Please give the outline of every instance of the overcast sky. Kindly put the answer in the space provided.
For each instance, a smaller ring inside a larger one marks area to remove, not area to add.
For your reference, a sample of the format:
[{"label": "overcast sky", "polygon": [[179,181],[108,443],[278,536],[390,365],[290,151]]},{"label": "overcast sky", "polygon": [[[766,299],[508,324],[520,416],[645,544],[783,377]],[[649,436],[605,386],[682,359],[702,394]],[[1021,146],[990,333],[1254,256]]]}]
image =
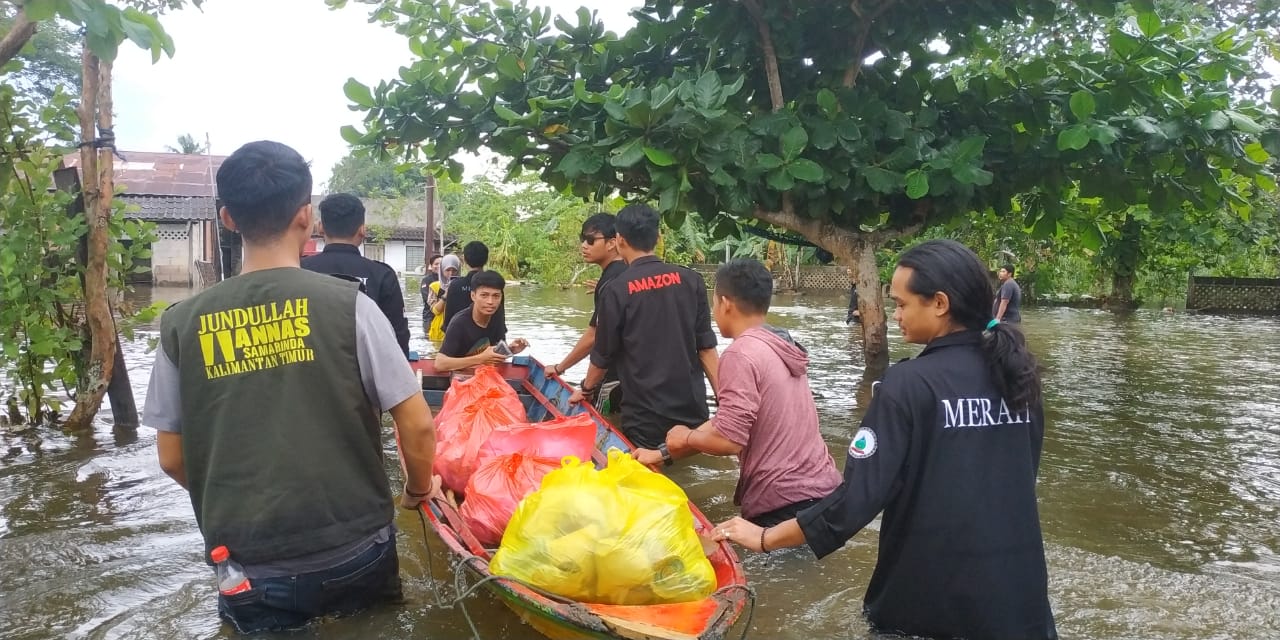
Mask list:
[{"label": "overcast sky", "polygon": [[[360,123],[362,113],[351,111],[341,86],[352,76],[368,85],[396,76],[398,69],[411,61],[406,39],[387,28],[367,23],[367,6],[353,2],[343,10],[328,10],[323,0],[208,0],[203,11],[191,9],[162,17],[162,22],[175,41],[176,55],[152,65],[150,55],[125,42],[116,65],[114,89],[117,139],[122,150],[161,151],[186,132],[200,141],[209,136],[214,154],[226,155],[250,140],[271,139],[290,145],[311,161],[318,193],[334,165],[348,150],[338,131],[343,125]],[[595,9],[608,28],[621,32],[634,23],[626,12],[641,2],[612,0]],[[539,4],[568,17],[585,3],[580,0],[542,0]],[[468,162],[469,173],[483,170],[483,162]]]}]

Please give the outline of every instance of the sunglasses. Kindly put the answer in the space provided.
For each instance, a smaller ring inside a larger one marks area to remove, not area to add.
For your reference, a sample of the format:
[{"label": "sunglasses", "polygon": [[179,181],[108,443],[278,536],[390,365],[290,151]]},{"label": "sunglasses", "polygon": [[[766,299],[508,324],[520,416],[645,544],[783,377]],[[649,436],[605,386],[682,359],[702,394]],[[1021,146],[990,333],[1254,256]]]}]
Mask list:
[{"label": "sunglasses", "polygon": [[610,239],[614,236],[594,235],[584,235],[586,234],[580,236],[580,241],[583,243],[592,245],[599,240]]}]

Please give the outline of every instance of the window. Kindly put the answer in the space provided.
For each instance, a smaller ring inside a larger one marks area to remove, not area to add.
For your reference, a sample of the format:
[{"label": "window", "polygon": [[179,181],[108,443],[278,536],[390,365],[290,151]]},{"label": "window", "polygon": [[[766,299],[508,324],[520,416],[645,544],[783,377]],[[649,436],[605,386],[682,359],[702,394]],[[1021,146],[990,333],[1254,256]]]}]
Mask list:
[{"label": "window", "polygon": [[404,271],[409,272],[420,272],[425,270],[425,253],[423,243],[413,244],[406,244],[405,261]]}]

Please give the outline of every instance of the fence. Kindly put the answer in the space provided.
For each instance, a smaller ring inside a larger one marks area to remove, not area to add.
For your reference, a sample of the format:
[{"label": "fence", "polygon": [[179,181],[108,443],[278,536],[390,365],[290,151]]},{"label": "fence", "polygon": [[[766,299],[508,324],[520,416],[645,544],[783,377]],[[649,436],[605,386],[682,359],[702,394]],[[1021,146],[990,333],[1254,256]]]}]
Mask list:
[{"label": "fence", "polygon": [[[799,287],[795,282],[797,273],[794,267],[775,269],[774,275],[779,289],[803,289],[848,291],[852,284],[844,267],[835,265],[826,266],[808,265],[799,267]],[[689,266],[703,276],[709,289],[714,287],[715,272],[719,265],[711,264],[694,264]]]},{"label": "fence", "polygon": [[1203,277],[1191,276],[1188,283],[1187,304],[1188,310],[1212,313],[1236,313],[1280,315],[1280,279]]}]

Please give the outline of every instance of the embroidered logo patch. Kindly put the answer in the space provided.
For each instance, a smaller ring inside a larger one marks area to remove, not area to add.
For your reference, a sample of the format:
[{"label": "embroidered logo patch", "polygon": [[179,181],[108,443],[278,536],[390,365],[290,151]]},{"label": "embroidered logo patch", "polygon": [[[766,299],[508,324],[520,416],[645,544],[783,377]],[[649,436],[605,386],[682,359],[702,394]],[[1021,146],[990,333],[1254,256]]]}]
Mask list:
[{"label": "embroidered logo patch", "polygon": [[854,458],[861,459],[871,456],[877,450],[877,439],[874,431],[867,427],[861,427],[855,435],[849,447],[849,455]]}]

